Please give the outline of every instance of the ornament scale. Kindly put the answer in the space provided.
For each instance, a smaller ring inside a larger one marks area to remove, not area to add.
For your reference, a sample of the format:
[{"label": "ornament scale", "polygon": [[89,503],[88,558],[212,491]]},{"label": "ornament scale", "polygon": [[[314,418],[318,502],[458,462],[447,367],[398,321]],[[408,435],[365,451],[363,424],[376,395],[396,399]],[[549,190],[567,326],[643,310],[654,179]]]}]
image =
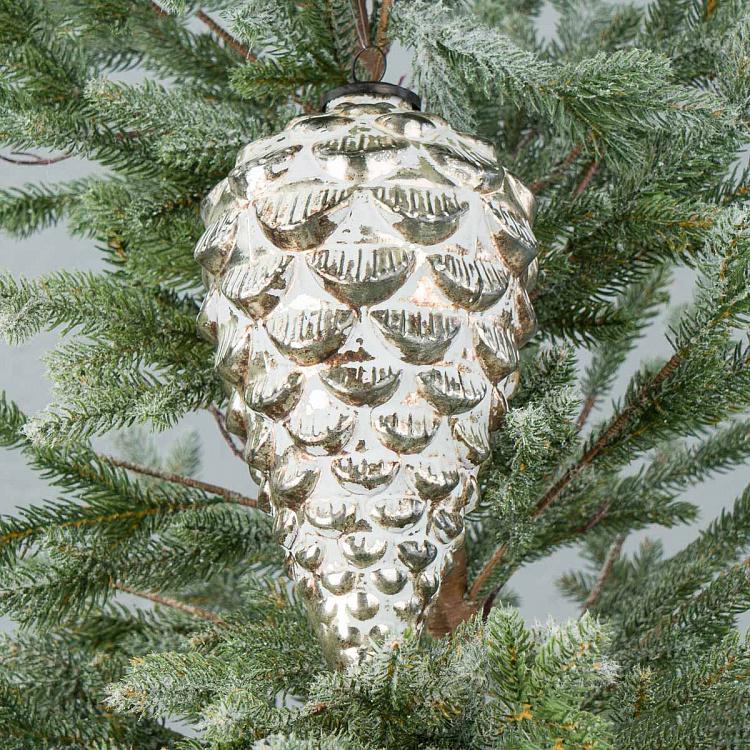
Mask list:
[{"label": "ornament scale", "polygon": [[478,500],[477,473],[490,454],[489,433],[501,419],[518,378],[518,350],[535,332],[535,318],[528,295],[536,270],[536,244],[531,229],[535,202],[530,192],[498,164],[491,144],[453,129],[441,117],[416,111],[411,94],[395,86],[362,84],[331,98],[322,114],[298,117],[280,134],[251,143],[240,152],[235,169],[205,199],[202,211],[207,228],[194,253],[204,270],[207,295],[199,317],[199,332],[217,345],[216,368],[230,395],[227,427],[245,439],[245,456],[260,490],[259,503],[273,514],[276,533],[286,552],[289,572],[307,601],[329,662],[341,668],[365,658],[373,641],[397,637],[408,628],[419,630],[464,537],[464,517]]}]

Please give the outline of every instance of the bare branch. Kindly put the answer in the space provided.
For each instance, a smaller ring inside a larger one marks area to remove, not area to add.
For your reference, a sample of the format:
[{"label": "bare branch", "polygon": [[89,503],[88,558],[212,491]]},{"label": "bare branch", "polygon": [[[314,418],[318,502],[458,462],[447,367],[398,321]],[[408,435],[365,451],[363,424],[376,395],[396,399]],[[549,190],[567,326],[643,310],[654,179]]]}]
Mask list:
[{"label": "bare branch", "polygon": [[124,460],[109,456],[101,456],[104,460],[111,464],[124,469],[172,483],[178,484],[203,491],[209,494],[217,495],[230,503],[242,505],[248,507],[257,507],[257,501],[232,490],[216,485],[173,473],[163,471]]},{"label": "bare branch", "polygon": [[38,155],[14,152],[14,155],[30,156],[32,158],[26,159],[18,159],[0,154],[0,160],[16,165],[33,166],[45,166],[54,164],[65,160],[71,158],[72,154],[65,154],[54,157],[43,157]]},{"label": "bare branch", "polygon": [[508,548],[504,545],[500,545],[496,550],[490,559],[485,564],[476,577],[469,593],[469,600],[476,602],[486,582],[494,569],[502,560],[505,556]]},{"label": "bare branch", "polygon": [[221,26],[217,23],[201,9],[196,10],[196,17],[231,48],[247,60],[254,63],[258,59],[250,50]]},{"label": "bare branch", "polygon": [[377,31],[376,34],[376,44],[384,49],[388,43],[387,36],[387,29],[393,4],[393,0],[382,0]]},{"label": "bare branch", "polygon": [[118,590],[150,601],[160,605],[169,607],[214,624],[222,626],[227,626],[227,622],[214,612],[182,602],[174,598],[151,592],[141,591],[119,581],[112,581],[112,587]]},{"label": "bare branch", "polygon": [[534,194],[555,181],[568,166],[573,163],[580,153],[580,146],[576,146],[566,155],[567,156],[551,170],[549,174],[539,180],[529,184],[529,188]]},{"label": "bare branch", "polygon": [[587,188],[598,170],[600,166],[600,161],[594,160],[589,165],[581,180],[574,191],[572,196],[576,197],[580,196]]},{"label": "bare branch", "polygon": [[[383,50],[384,56],[387,55],[390,45],[387,35],[388,25],[392,8],[393,0],[382,0],[376,37],[375,44]],[[377,79],[382,77],[386,63],[385,59],[379,58],[376,64],[377,68],[374,72],[373,77]]]},{"label": "bare branch", "polygon": [[208,410],[214,418],[224,439],[235,456],[244,462],[244,456],[242,450],[237,447],[231,435],[226,427],[224,416],[218,408],[211,404],[208,408]]},{"label": "bare branch", "polygon": [[596,397],[593,395],[589,395],[586,399],[576,421],[576,425],[579,430],[583,429],[596,403]]},{"label": "bare branch", "polygon": [[589,595],[583,605],[581,610],[582,614],[586,612],[594,606],[598,601],[615,564],[620,557],[623,545],[626,538],[626,534],[618,534],[615,538],[608,551],[605,560]]},{"label": "bare branch", "polygon": [[[203,23],[217,36],[236,52],[246,59],[252,62],[257,60],[256,56],[246,47],[202,10],[203,9],[197,9],[195,16]],[[169,13],[162,8],[159,4],[151,0],[150,4],[153,10],[160,16],[169,16]]]},{"label": "bare branch", "polygon": [[370,32],[369,19],[366,6],[366,0],[351,0],[353,14],[355,21],[355,26],[358,39],[361,48],[364,49],[370,45]]}]

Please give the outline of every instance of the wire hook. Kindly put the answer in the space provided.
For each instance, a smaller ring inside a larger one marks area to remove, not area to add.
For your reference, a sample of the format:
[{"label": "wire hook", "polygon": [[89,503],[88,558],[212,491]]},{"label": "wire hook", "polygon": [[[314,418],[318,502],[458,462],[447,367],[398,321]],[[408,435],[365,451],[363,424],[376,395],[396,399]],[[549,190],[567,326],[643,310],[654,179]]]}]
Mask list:
[{"label": "wire hook", "polygon": [[365,82],[358,80],[356,70],[357,63],[362,55],[366,52],[373,50],[376,50],[379,54],[381,59],[381,63],[377,68],[380,72],[378,78],[366,82],[381,82],[386,72],[387,62],[386,52],[378,45],[371,44],[363,47],[353,58],[351,66],[351,76],[354,83]]}]

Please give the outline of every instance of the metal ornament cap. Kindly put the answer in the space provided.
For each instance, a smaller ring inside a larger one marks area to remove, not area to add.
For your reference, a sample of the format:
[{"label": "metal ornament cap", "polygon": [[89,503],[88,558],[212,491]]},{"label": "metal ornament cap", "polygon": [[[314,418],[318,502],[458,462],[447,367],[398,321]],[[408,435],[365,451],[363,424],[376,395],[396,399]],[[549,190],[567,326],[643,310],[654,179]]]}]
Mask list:
[{"label": "metal ornament cap", "polygon": [[323,112],[330,102],[341,97],[365,95],[375,96],[396,97],[401,99],[409,105],[414,110],[421,110],[421,99],[419,95],[409,89],[394,84],[372,81],[370,82],[357,82],[349,83],[333,89],[328,92],[321,98],[320,108]]},{"label": "metal ornament cap", "polygon": [[498,164],[492,144],[454,129],[439,116],[420,112],[417,95],[391,84],[357,82],[328,93],[322,113],[297,117],[280,133],[244,146],[231,173],[210,192],[201,208],[206,230],[195,251],[208,290],[198,321],[200,334],[216,344],[216,367],[229,393],[228,425],[245,440],[244,454],[286,556],[288,571],[305,599],[330,663],[340,668],[366,659],[374,643],[399,637],[408,629],[419,632],[464,539],[465,517],[478,502],[477,473],[490,454],[489,433],[498,425],[518,380],[518,349],[533,335],[536,323],[527,291],[536,274],[537,245],[531,230],[535,203],[530,191]]}]

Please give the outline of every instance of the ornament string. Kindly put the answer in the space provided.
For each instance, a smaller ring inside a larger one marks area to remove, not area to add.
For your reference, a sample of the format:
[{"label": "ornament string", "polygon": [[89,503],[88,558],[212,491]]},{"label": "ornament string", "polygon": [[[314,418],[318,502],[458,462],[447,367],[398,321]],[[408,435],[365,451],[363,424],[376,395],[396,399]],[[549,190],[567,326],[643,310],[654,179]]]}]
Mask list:
[{"label": "ornament string", "polygon": [[366,7],[366,0],[352,0],[352,6],[355,22],[355,27],[360,48],[364,49],[370,44],[370,33],[369,20]]},{"label": "ornament string", "polygon": [[[381,3],[374,43],[372,41],[372,32],[366,6],[366,0],[351,0],[357,38],[360,49],[353,62],[353,67],[364,52],[375,49],[381,54],[371,60],[363,59],[363,64],[367,67],[372,81],[381,81],[384,75],[386,66],[386,58],[389,46],[387,35],[387,29],[394,0],[385,0]],[[356,81],[356,75],[352,79]]]}]

